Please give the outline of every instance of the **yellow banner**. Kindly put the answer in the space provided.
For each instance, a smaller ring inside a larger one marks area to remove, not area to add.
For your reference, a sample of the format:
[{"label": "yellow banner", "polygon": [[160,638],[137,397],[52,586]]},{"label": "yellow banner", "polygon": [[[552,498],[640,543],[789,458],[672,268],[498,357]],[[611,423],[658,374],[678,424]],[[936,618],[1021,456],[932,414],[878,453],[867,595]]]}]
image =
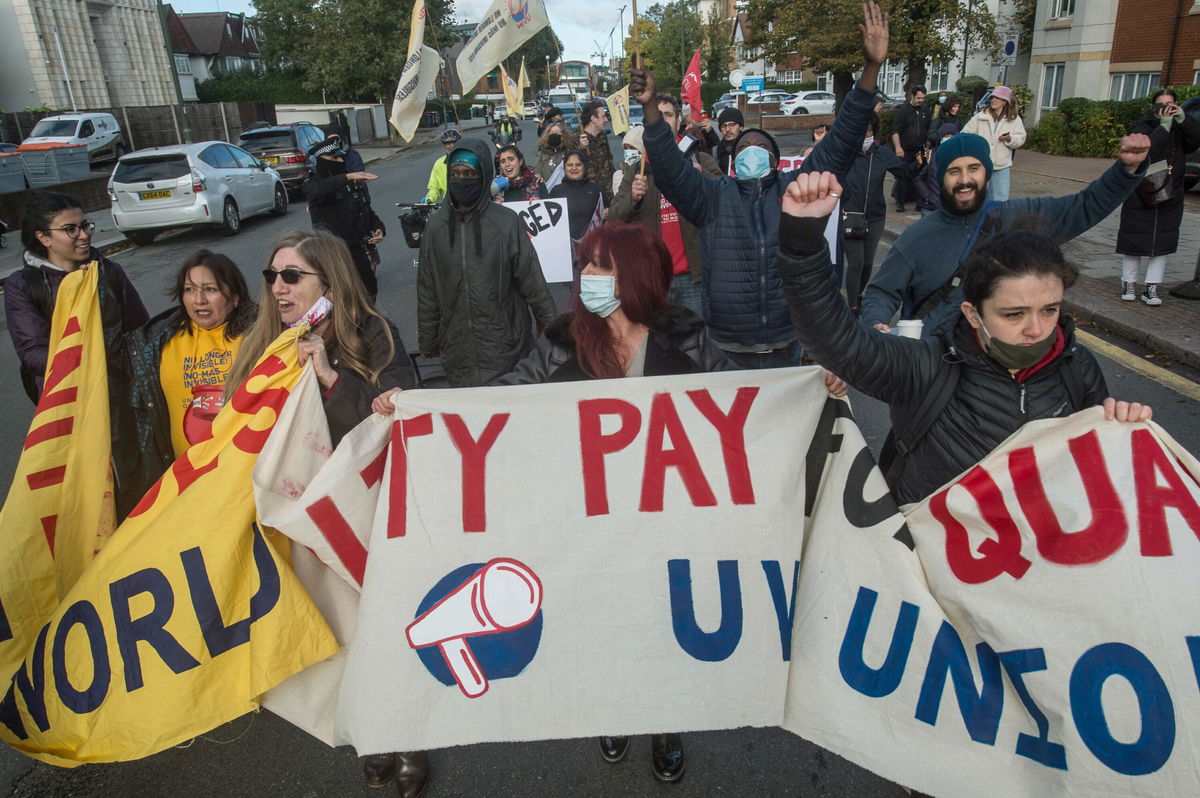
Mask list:
[{"label": "yellow banner", "polygon": [[620,135],[630,130],[629,113],[629,84],[605,99],[608,107],[614,135]]},{"label": "yellow banner", "polygon": [[440,66],[440,55],[432,48],[424,46],[423,41],[427,10],[424,0],[417,0],[411,13],[410,26],[410,37],[408,53],[394,97],[390,121],[393,126],[406,141],[411,141],[425,107],[427,97],[435,82]]},{"label": "yellow banner", "polygon": [[525,94],[524,93],[526,89],[528,89],[530,84],[528,74],[526,68],[525,58],[522,57],[521,67],[518,80],[518,90],[523,101]]},{"label": "yellow banner", "polygon": [[508,74],[501,64],[500,68],[501,83],[508,107],[508,112],[510,116],[520,119],[524,116],[521,95],[516,82]]},{"label": "yellow banner", "polygon": [[[33,625],[36,640],[11,638],[0,646],[14,681],[0,707],[0,739],[36,758],[59,765],[134,759],[160,751],[255,709],[259,695],[298,671],[337,652],[339,645],[288,564],[286,539],[257,525],[250,475],[258,454],[299,375],[294,331],[287,331],[270,346],[252,373],[214,421],[212,438],[188,449],[160,479],[56,607],[21,621]],[[94,313],[81,328],[85,341],[101,321]],[[84,375],[95,369],[85,346],[79,368]],[[86,519],[63,516],[57,524],[60,531]],[[11,574],[17,567],[7,546],[2,567]],[[73,341],[66,334],[52,355],[52,363]],[[13,505],[11,493],[4,515],[5,533]],[[18,478],[32,470],[23,457]],[[4,601],[16,599],[6,581]],[[42,511],[29,507],[28,517],[37,518]],[[5,604],[11,619],[18,604]]]}]

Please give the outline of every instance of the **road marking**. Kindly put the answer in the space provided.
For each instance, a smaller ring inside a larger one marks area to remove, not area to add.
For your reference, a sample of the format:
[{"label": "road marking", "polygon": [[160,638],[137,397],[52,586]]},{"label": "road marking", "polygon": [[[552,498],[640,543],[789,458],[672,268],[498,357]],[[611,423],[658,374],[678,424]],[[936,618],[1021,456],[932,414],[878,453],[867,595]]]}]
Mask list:
[{"label": "road marking", "polygon": [[[1126,351],[1091,334],[1080,330],[1076,330],[1076,338],[1090,349],[1194,401],[1200,401],[1200,385]],[[1134,397],[1117,397],[1131,401]]]}]

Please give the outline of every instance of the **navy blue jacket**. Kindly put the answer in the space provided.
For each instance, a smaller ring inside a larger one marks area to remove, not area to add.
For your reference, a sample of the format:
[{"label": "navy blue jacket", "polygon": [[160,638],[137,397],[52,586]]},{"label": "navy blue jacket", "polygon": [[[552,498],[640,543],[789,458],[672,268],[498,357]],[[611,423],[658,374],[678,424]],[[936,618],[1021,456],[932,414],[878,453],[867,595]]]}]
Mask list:
[{"label": "navy blue jacket", "polygon": [[916,162],[906,163],[896,156],[893,150],[875,142],[865,153],[860,151],[855,157],[846,179],[842,181],[843,191],[841,210],[866,214],[867,222],[885,219],[887,210],[883,189],[885,174],[890,171],[899,179],[913,179],[920,169]]},{"label": "navy blue jacket", "polygon": [[861,147],[875,101],[874,94],[856,86],[848,95],[833,126],[798,171],[771,174],[755,181],[706,176],[681,155],[669,126],[661,119],[645,127],[643,140],[658,188],[689,222],[699,228],[704,288],[704,314],[712,337],[717,343],[746,347],[778,348],[796,339],[775,262],[778,251],[778,227],[782,195],[798,172],[830,171],[842,181]]}]

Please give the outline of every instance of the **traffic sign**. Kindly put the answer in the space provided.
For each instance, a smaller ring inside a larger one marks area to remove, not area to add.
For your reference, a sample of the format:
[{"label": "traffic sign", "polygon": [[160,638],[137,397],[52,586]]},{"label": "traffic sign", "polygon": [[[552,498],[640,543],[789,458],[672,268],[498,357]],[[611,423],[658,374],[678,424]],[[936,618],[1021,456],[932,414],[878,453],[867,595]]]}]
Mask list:
[{"label": "traffic sign", "polygon": [[741,83],[742,90],[748,93],[762,91],[765,89],[765,77],[744,77]]},{"label": "traffic sign", "polygon": [[1015,66],[1019,45],[1019,33],[1015,31],[1011,31],[1004,34],[1002,42],[1000,64],[1006,66]]}]

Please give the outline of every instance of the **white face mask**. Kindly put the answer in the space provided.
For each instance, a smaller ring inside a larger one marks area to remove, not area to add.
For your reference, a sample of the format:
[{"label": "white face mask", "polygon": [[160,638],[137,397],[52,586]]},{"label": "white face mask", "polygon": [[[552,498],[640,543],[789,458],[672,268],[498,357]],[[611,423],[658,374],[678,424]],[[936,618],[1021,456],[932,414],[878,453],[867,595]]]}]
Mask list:
[{"label": "white face mask", "polygon": [[640,158],[640,154],[639,150],[627,149],[623,153],[624,163],[628,165],[636,163]]},{"label": "white face mask", "polygon": [[615,311],[620,304],[620,300],[615,297],[615,286],[616,278],[612,275],[585,275],[580,276],[580,299],[585,308],[601,318],[605,318]]},{"label": "white face mask", "polygon": [[864,153],[874,144],[875,138],[870,136],[864,138],[862,149]]}]

